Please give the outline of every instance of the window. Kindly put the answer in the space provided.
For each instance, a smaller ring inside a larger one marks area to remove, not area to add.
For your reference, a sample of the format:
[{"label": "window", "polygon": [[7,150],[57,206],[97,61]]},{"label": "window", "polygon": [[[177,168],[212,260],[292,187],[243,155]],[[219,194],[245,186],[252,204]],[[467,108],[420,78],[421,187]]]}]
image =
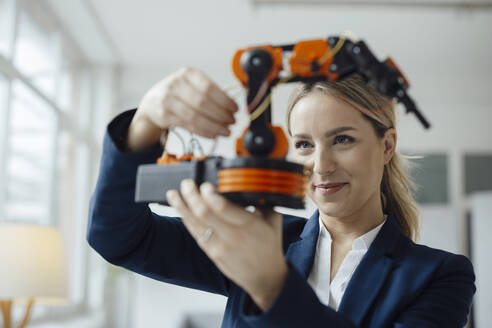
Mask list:
[{"label": "window", "polygon": [[14,24],[13,24],[15,0],[0,0],[0,55],[3,55],[5,57],[10,57]]},{"label": "window", "polygon": [[465,174],[465,191],[467,195],[480,191],[492,191],[492,155],[488,154],[466,154],[464,158]]},{"label": "window", "polygon": [[20,82],[14,81],[12,89],[12,99],[10,105],[10,118],[7,127],[8,134],[6,166],[6,203],[5,218],[10,221],[20,221],[47,224],[51,223],[52,214],[50,210],[52,201],[53,163],[55,153],[56,117],[52,109],[33,92]]},{"label": "window", "polygon": [[[104,270],[107,264],[92,263],[85,240],[89,198],[95,175],[97,157],[102,140],[95,140],[94,125],[90,121],[97,109],[102,117],[100,124],[108,124],[114,85],[106,83],[112,80],[113,68],[105,70],[102,64],[95,68],[87,63],[78,47],[66,33],[45,1],[0,0],[0,221],[24,222],[56,226],[63,233],[69,270],[69,295],[70,305],[59,308],[50,308],[39,305],[34,308],[33,319],[49,316],[53,317],[81,314],[89,308],[93,299],[102,300],[102,288],[92,291],[93,280],[104,281]],[[99,75],[93,71],[106,71],[104,79],[99,80]],[[94,272],[101,273],[94,279]],[[96,83],[99,92],[95,94]]]},{"label": "window", "polygon": [[448,159],[446,154],[433,153],[435,154],[426,154],[421,158],[413,161],[413,166],[411,170],[411,174],[417,186],[415,197],[419,204],[445,204],[449,203],[448,188]]},{"label": "window", "polygon": [[0,73],[0,117],[3,117],[6,111],[7,97],[8,80],[7,79],[4,74]]},{"label": "window", "polygon": [[42,10],[40,2],[24,2],[29,5],[22,9],[19,16],[17,38],[16,36],[13,61],[15,66],[22,74],[28,78],[47,95],[51,98],[55,96],[57,80],[58,75],[61,65],[61,37],[45,10]]},{"label": "window", "polygon": [[[5,154],[4,150],[5,146],[4,140],[6,137],[6,125],[7,105],[8,81],[6,77],[0,72],[0,181],[4,181],[3,173],[4,171],[3,166]],[[4,217],[3,216],[2,205],[2,200],[0,199],[0,216]],[[0,184],[0,198],[3,194],[3,189]]]}]

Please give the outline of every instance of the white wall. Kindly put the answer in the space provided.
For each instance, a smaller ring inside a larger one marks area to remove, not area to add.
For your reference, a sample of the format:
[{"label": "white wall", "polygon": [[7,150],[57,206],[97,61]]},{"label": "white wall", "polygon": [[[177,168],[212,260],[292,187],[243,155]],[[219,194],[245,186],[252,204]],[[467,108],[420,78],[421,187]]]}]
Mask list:
[{"label": "white wall", "polygon": [[[460,253],[465,253],[463,209],[464,205],[462,167],[461,155],[465,152],[492,151],[492,136],[490,130],[492,119],[492,66],[489,62],[492,57],[492,10],[480,11],[451,9],[387,8],[302,6],[280,7],[273,6],[251,7],[247,1],[228,1],[196,2],[191,5],[189,1],[173,2],[171,7],[161,3],[158,11],[156,1],[140,1],[139,14],[134,14],[128,4],[117,4],[121,13],[111,18],[111,23],[103,20],[116,5],[114,1],[93,2],[115,42],[124,61],[121,84],[121,110],[137,106],[146,89],[161,78],[183,66],[195,66],[203,70],[222,86],[234,81],[230,68],[230,60],[235,49],[258,43],[283,43],[331,35],[350,29],[365,40],[380,58],[390,54],[405,72],[412,85],[410,92],[433,126],[432,130],[425,132],[413,116],[401,115],[399,135],[399,148],[419,153],[433,151],[444,151],[450,154],[451,204],[445,207],[427,207],[423,209],[423,226],[422,243]],[[189,311],[223,311],[225,298],[164,284],[136,276],[133,327],[176,327],[182,315]],[[291,87],[284,86],[275,91],[273,102],[274,122],[283,124],[287,98]],[[221,139],[217,153],[226,156],[233,156],[233,138]],[[233,135],[238,136],[247,123],[245,112],[238,114],[239,122],[233,130]],[[125,35],[117,27],[126,23],[132,25]],[[312,211],[311,207],[299,215],[309,216]],[[157,208],[158,213],[173,214],[165,209]],[[158,12],[162,13],[162,22],[158,24]]]},{"label": "white wall", "polygon": [[484,328],[489,326],[492,321],[492,313],[490,310],[492,307],[492,295],[490,292],[492,289],[492,263],[490,255],[490,250],[492,247],[492,242],[490,238],[492,231],[492,225],[491,214],[492,208],[492,192],[475,193],[471,198],[471,231],[473,240],[472,243],[472,256],[476,277],[477,292],[474,300],[475,324],[475,328]]}]

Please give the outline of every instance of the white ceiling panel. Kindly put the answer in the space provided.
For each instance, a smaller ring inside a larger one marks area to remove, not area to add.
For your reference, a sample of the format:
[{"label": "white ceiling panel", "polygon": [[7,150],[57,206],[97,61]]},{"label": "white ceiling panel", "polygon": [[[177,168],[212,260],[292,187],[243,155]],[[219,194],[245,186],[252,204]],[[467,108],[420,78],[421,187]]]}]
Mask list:
[{"label": "white ceiling panel", "polygon": [[256,4],[311,4],[334,5],[375,5],[379,6],[383,5],[390,6],[410,6],[433,7],[447,7],[451,6],[460,7],[492,7],[492,0],[250,0]]}]

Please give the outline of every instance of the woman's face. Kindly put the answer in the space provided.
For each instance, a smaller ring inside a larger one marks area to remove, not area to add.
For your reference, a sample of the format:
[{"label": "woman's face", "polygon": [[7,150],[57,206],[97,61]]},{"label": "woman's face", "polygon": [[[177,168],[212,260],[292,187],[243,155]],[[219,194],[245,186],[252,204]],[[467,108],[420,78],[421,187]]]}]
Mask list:
[{"label": "woman's face", "polygon": [[384,166],[391,159],[396,141],[396,135],[394,129],[388,130],[383,138],[378,138],[370,122],[363,118],[362,114],[351,106],[319,91],[314,91],[298,101],[292,110],[290,120],[294,149],[294,161],[301,163],[311,170],[310,181],[307,188],[307,193],[322,213],[331,217],[346,217],[358,214],[360,211],[377,209],[380,205],[380,187]]}]

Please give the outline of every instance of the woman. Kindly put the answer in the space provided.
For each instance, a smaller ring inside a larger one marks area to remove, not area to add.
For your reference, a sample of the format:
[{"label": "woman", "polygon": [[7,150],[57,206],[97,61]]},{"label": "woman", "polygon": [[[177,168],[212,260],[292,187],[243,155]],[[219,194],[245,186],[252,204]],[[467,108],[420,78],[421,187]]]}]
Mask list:
[{"label": "woman", "polygon": [[181,214],[181,218],[161,217],[151,212],[146,204],[134,204],[135,171],[138,165],[154,161],[162,151],[158,141],[162,130],[178,125],[204,137],[227,136],[238,106],[209,79],[196,69],[186,68],[162,80],[147,92],[137,110],[123,113],[111,122],[105,139],[99,179],[91,202],[88,242],[109,262],[162,281],[225,295],[228,299],[222,327],[464,327],[475,288],[473,269],[466,257],[418,245],[411,241],[418,235],[416,204],[409,191],[409,183],[395,149],[397,140],[393,102],[380,95],[356,76],[337,83],[306,84],[293,98],[287,114],[287,126],[294,143],[294,158],[311,170],[307,192],[318,208],[309,220],[268,211],[249,212],[219,196],[209,182],[197,187],[191,180],[184,180],[179,191],[168,191],[167,200]]}]

